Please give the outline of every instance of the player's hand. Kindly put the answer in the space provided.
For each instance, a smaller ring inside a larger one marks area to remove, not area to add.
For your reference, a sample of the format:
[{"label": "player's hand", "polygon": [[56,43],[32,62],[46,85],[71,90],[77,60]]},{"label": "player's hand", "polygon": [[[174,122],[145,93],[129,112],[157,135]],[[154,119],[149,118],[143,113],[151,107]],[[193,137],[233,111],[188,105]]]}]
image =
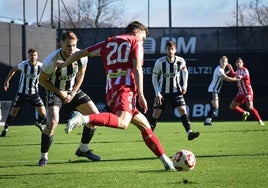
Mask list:
[{"label": "player's hand", "polygon": [[239,75],[236,77],[237,81],[239,81],[244,77],[241,75]]},{"label": "player's hand", "polygon": [[186,94],[187,90],[183,88],[182,88],[181,92],[183,95]]},{"label": "player's hand", "polygon": [[57,60],[55,64],[56,67],[60,67],[61,68],[66,66],[65,61],[61,60]]},{"label": "player's hand", "polygon": [[160,106],[161,105],[162,105],[163,100],[163,96],[161,95],[157,96],[156,96],[154,101],[155,103],[156,104]]},{"label": "player's hand", "polygon": [[143,113],[146,113],[148,110],[147,102],[144,96],[145,95],[140,95],[138,96],[138,100],[139,106],[143,109]]},{"label": "player's hand", "polygon": [[73,97],[67,92],[69,91],[60,91],[59,95],[61,99],[64,104],[69,103],[72,99]]},{"label": "player's hand", "polygon": [[7,91],[9,87],[9,83],[5,83],[3,87],[5,92],[6,91]]},{"label": "player's hand", "polygon": [[233,68],[231,64],[227,64],[226,67],[230,70],[234,69]]}]

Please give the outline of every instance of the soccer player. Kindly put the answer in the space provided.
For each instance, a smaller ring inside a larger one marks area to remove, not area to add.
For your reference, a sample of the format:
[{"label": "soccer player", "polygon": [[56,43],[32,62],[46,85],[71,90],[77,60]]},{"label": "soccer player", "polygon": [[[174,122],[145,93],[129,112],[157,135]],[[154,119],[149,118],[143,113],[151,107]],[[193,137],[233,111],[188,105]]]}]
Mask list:
[{"label": "soccer player", "polygon": [[[61,48],[54,51],[44,59],[40,75],[40,85],[44,87],[47,91],[47,119],[46,126],[41,137],[41,156],[38,165],[43,166],[47,165],[48,159],[48,153],[53,140],[54,132],[59,122],[59,113],[62,106],[68,104],[73,109],[85,114],[99,113],[98,109],[88,95],[81,91],[80,87],[83,81],[87,65],[88,58],[86,57],[77,59],[73,64],[63,68],[59,68],[55,67],[56,61],[66,59],[78,50],[77,45],[78,39],[74,32],[68,31],[61,34]],[[95,132],[95,126],[89,127],[84,127],[80,145],[75,154],[79,157],[86,157],[91,160],[96,161],[100,160],[99,156],[91,152],[88,146]],[[65,132],[69,133],[68,127]]]},{"label": "soccer player", "polygon": [[134,21],[127,26],[125,34],[115,36],[107,38],[106,40],[75,53],[62,63],[58,62],[58,66],[65,66],[74,62],[78,59],[85,56],[93,57],[94,56],[101,56],[105,68],[107,81],[106,84],[106,101],[113,113],[106,113],[94,114],[87,116],[81,116],[78,114],[72,119],[73,123],[72,129],[78,124],[82,123],[86,126],[91,127],[91,125],[105,126],[112,128],[126,129],[132,122],[140,131],[143,139],[148,148],[161,160],[166,170],[174,169],[173,163],[165,153],[163,148],[157,136],[152,131],[149,123],[145,116],[137,109],[136,102],[137,102],[146,114],[147,110],[147,102],[144,96],[143,87],[143,74],[142,70],[143,60],[143,42],[145,39],[148,32],[147,28],[141,23],[137,21]]},{"label": "soccer player", "polygon": [[154,105],[154,109],[150,121],[150,125],[153,131],[156,128],[157,120],[160,116],[166,105],[168,101],[171,106],[179,111],[181,115],[182,125],[183,125],[188,136],[188,140],[192,140],[198,137],[200,133],[198,132],[193,132],[191,129],[191,125],[186,109],[186,104],[183,95],[187,93],[188,77],[188,72],[185,60],[182,57],[176,56],[176,44],[172,41],[167,41],[165,48],[166,52],[166,56],[164,56],[156,60],[153,70],[152,77],[152,81],[155,93]]},{"label": "soccer player", "polygon": [[[214,117],[219,107],[219,94],[221,90],[223,82],[223,80],[225,81],[232,82],[237,81],[240,79],[235,77],[230,77],[227,75],[230,71],[230,64],[228,64],[228,59],[226,56],[222,56],[220,59],[219,64],[214,70],[213,77],[211,82],[208,88],[208,91],[211,97],[211,107],[209,112],[205,120],[204,125],[207,126],[212,126],[212,120]],[[225,73],[225,69],[227,67],[228,69]]]},{"label": "soccer player", "polygon": [[17,71],[21,71],[18,90],[16,95],[14,99],[8,116],[5,122],[4,127],[0,136],[4,138],[7,134],[9,125],[11,122],[17,115],[21,108],[26,102],[30,102],[35,108],[38,112],[38,114],[35,125],[39,128],[42,133],[43,130],[42,123],[45,118],[46,114],[46,110],[42,99],[39,94],[39,80],[38,80],[42,64],[42,63],[38,61],[38,50],[32,48],[28,50],[28,60],[23,61],[19,63],[14,67],[10,71],[7,76],[4,83],[4,90],[7,91],[9,87],[9,82],[14,75]]},{"label": "soccer player", "polygon": [[[253,90],[251,84],[249,71],[248,70],[244,65],[243,59],[239,56],[236,60],[235,64],[238,70],[234,71],[231,66],[230,76],[234,76],[240,78],[240,79],[237,83],[238,88],[238,92],[234,99],[233,100],[230,105],[230,109],[242,114],[242,120],[245,121],[250,114],[251,112],[257,121],[258,121],[259,125],[265,125],[260,116],[258,111],[253,105],[253,95],[254,97]],[[250,113],[246,111],[239,106],[246,102],[247,107],[250,112]]]}]

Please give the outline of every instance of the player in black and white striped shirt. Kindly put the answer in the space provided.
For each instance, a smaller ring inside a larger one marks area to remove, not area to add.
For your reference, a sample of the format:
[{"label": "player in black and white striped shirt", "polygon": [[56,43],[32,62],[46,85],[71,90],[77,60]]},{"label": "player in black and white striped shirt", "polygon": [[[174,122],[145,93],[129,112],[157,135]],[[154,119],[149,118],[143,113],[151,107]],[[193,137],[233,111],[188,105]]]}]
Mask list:
[{"label": "player in black and white striped shirt", "polygon": [[181,57],[175,55],[176,53],[176,44],[172,41],[168,41],[165,48],[166,50],[166,56],[160,58],[156,60],[153,70],[152,77],[152,81],[155,92],[154,108],[150,123],[152,130],[154,130],[157,124],[157,120],[160,116],[168,101],[172,107],[177,109],[180,112],[181,116],[182,123],[185,129],[188,136],[188,140],[192,140],[199,136],[200,132],[194,132],[191,130],[191,126],[189,118],[187,114],[186,108],[186,104],[183,96],[187,90],[188,76],[188,72],[185,60]]},{"label": "player in black and white striped shirt", "polygon": [[[59,113],[62,106],[68,104],[72,109],[80,112],[85,115],[100,113],[94,103],[87,94],[80,90],[80,87],[84,79],[88,58],[84,57],[69,66],[62,68],[56,68],[55,63],[59,60],[64,60],[80,49],[77,49],[78,38],[72,31],[66,31],[61,36],[61,48],[54,51],[44,59],[42,69],[40,75],[40,85],[44,87],[47,91],[47,119],[46,126],[42,134],[41,141],[41,155],[38,164],[39,166],[43,166],[47,165],[48,157],[48,153],[53,140],[54,132],[59,122]],[[88,145],[95,132],[95,127],[89,128],[84,126],[80,145],[75,154],[79,157],[86,157],[91,160],[95,161],[99,161],[100,157],[91,152]],[[70,133],[70,130],[66,128],[66,133]]]},{"label": "player in black and white striped shirt", "polygon": [[230,65],[228,63],[228,59],[226,56],[222,56],[219,61],[219,65],[214,69],[213,76],[210,84],[208,88],[209,95],[211,96],[211,107],[209,112],[204,122],[204,125],[207,126],[212,126],[212,120],[216,114],[217,111],[219,107],[219,94],[221,90],[222,86],[224,80],[230,82],[238,81],[239,79],[234,77],[230,77],[226,75],[229,73],[229,70],[226,73],[225,70],[226,66],[229,69],[230,69]]},{"label": "player in black and white striped shirt", "polygon": [[38,51],[35,49],[28,49],[28,58],[30,59],[21,62],[16,66],[11,69],[6,78],[4,85],[4,90],[7,91],[9,87],[9,82],[14,75],[17,71],[21,71],[19,83],[19,87],[16,95],[12,103],[12,108],[11,106],[10,112],[5,122],[4,128],[1,134],[1,137],[5,137],[7,133],[9,125],[14,118],[18,113],[20,109],[26,102],[30,102],[35,107],[38,112],[38,116],[36,120],[36,126],[42,131],[41,123],[42,123],[46,115],[46,110],[43,102],[40,96],[38,87],[39,83],[39,75],[41,70],[42,62],[37,61],[38,57]]}]

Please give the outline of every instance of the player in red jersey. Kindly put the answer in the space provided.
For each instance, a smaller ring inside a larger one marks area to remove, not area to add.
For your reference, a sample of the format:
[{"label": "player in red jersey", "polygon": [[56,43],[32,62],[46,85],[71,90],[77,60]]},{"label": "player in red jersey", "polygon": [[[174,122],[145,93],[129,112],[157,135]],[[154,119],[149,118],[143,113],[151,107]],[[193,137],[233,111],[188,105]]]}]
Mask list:
[{"label": "player in red jersey", "polygon": [[86,126],[91,127],[92,125],[103,126],[114,128],[125,129],[132,123],[140,130],[144,141],[148,148],[161,160],[164,165],[166,170],[174,169],[173,163],[165,153],[157,136],[152,131],[149,123],[145,116],[140,112],[138,110],[136,106],[136,98],[139,105],[145,114],[148,108],[146,99],[145,99],[143,91],[143,73],[142,69],[143,61],[143,42],[148,34],[148,30],[141,22],[134,21],[127,26],[125,34],[109,37],[104,41],[80,51],[69,57],[64,63],[59,61],[57,66],[67,66],[82,57],[87,56],[91,57],[96,56],[101,56],[106,73],[106,100],[108,105],[112,111],[112,113],[99,113],[101,114],[82,116],[80,113],[73,117],[73,123],[68,123],[69,129],[73,128],[79,124],[83,124]]},{"label": "player in red jersey", "polygon": [[230,109],[238,112],[242,114],[242,120],[245,121],[250,114],[250,113],[242,109],[240,106],[241,105],[246,102],[247,107],[249,110],[259,122],[259,125],[264,125],[264,123],[261,118],[258,111],[254,108],[253,103],[253,90],[251,84],[249,71],[248,70],[244,65],[242,58],[238,57],[235,63],[235,64],[237,68],[236,73],[231,67],[230,75],[233,76],[240,78],[237,82],[238,89],[238,93],[233,100],[230,105]]}]

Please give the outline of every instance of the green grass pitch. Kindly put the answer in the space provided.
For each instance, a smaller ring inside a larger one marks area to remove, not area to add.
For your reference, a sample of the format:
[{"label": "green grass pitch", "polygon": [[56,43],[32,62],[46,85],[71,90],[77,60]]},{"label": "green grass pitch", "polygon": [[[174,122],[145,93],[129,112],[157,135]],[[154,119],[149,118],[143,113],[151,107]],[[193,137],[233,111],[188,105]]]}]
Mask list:
[{"label": "green grass pitch", "polygon": [[40,131],[34,126],[10,126],[8,134],[5,138],[0,137],[0,187],[20,188],[43,187],[68,187],[72,188],[85,187],[123,187],[127,188],[146,187],[198,187],[234,187],[238,188],[267,187],[268,183],[268,122],[263,126],[259,126],[256,122],[251,121],[247,122],[214,122],[212,127],[205,127],[202,122],[192,122],[192,129],[201,133],[200,138],[188,142],[186,134],[180,122],[159,122],[155,131],[165,149],[167,155],[171,157],[180,149],[187,149],[191,151],[195,154],[197,161],[195,169],[189,172],[165,171],[162,164],[151,152],[144,144],[138,129],[131,124],[127,130],[119,130],[101,127],[98,128],[90,146],[96,154],[100,155],[102,159],[100,162],[95,162],[89,161],[85,158],[77,158],[74,154],[80,142],[81,136],[82,128],[77,128],[67,135],[64,131],[65,125],[59,125],[56,130],[53,143],[49,153],[49,159],[47,167],[38,167],[37,165],[40,155]]}]

